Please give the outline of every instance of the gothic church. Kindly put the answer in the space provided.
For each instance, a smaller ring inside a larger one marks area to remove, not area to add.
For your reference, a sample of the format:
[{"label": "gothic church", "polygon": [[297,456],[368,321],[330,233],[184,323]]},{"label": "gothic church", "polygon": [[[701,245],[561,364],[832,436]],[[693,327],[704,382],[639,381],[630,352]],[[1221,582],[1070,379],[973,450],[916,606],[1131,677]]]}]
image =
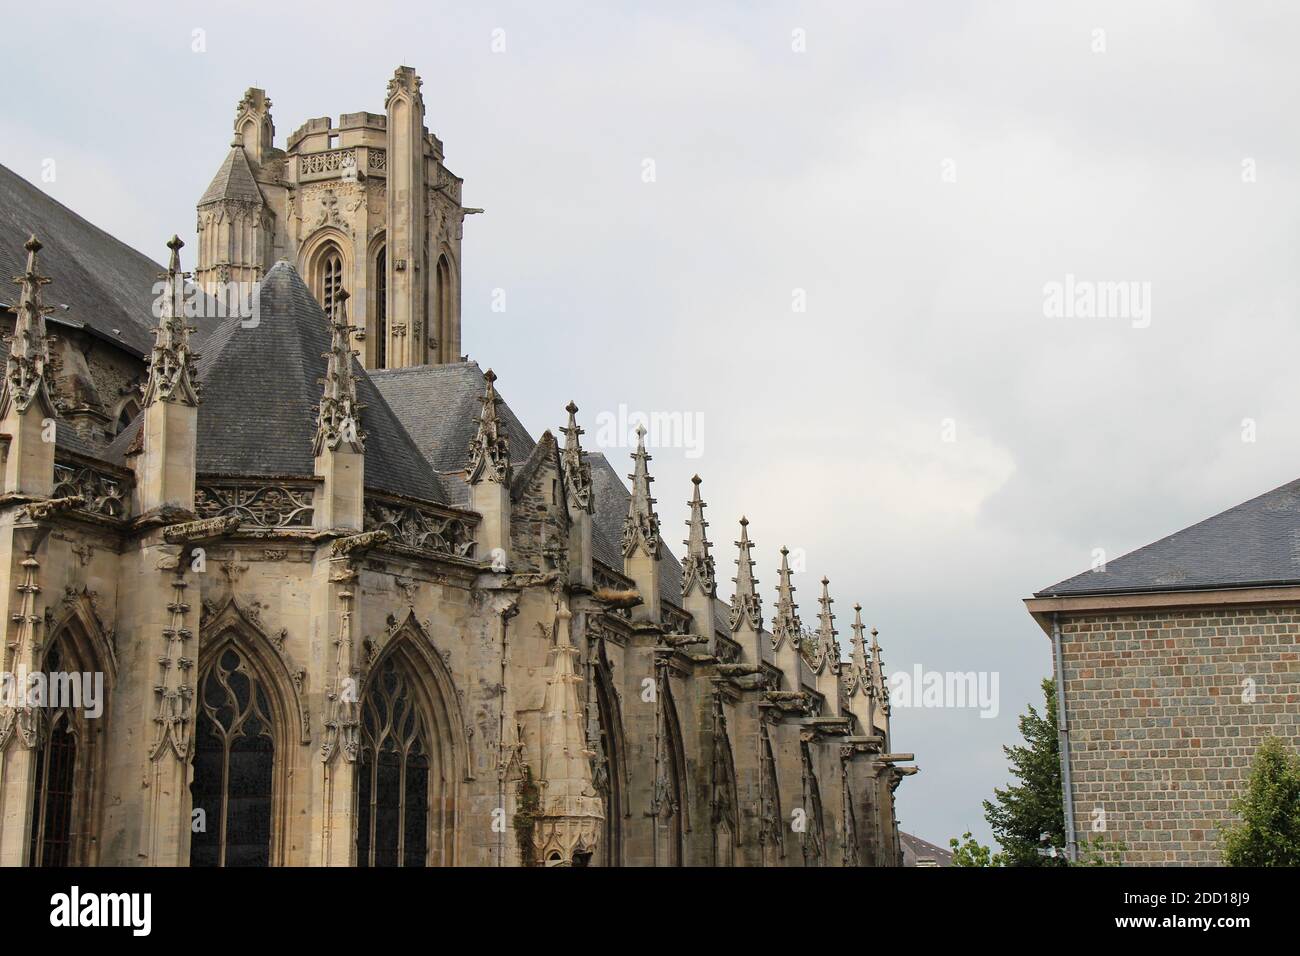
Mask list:
[{"label": "gothic church", "polygon": [[[901,859],[893,796],[913,757],[893,750],[881,648],[855,605],[847,653],[842,652],[827,578],[822,578],[815,627],[802,625],[784,548],[766,621],[747,520],[738,520],[734,598],[722,601],[698,476],[680,561],[663,539],[644,441],[631,457],[630,489],[604,455],[585,449],[578,405],[555,433],[529,434],[503,398],[494,375],[460,354],[462,226],[461,180],[444,166],[443,144],[425,128],[420,78],[404,66],[389,81],[384,112],[308,120],[277,149],[268,97],[250,88],[238,105],[231,148],[198,204],[197,262],[187,274],[174,237],[165,271],[0,167],[0,265],[17,277],[13,295],[0,294],[0,318],[9,334],[0,411],[0,617],[8,631],[0,671],[12,679],[0,707],[0,862],[7,865],[310,866],[897,866]],[[65,675],[101,675],[104,695],[97,713]],[[191,302],[226,319],[188,316]]]}]

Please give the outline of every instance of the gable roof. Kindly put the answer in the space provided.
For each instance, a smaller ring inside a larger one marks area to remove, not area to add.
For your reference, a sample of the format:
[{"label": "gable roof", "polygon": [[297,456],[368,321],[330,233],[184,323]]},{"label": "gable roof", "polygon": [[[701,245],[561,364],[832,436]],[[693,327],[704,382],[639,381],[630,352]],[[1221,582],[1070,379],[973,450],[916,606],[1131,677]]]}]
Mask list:
[{"label": "gable roof", "polygon": [[1038,597],[1208,589],[1300,583],[1300,480],[1294,481],[1107,563],[1103,570],[1084,572],[1034,594]]},{"label": "gable roof", "polygon": [[[206,336],[198,369],[203,391],[198,417],[198,473],[264,476],[312,476],[314,469],[312,442],[331,336],[323,312],[293,266],[282,259],[265,275],[258,289],[259,323],[246,329],[238,316],[227,320]],[[366,372],[357,365],[355,371],[365,442],[365,483],[368,488],[418,499],[447,503],[440,483]]]},{"label": "gable roof", "polygon": [[[23,244],[32,233],[44,244],[40,256],[41,271],[54,279],[44,290],[44,302],[55,309],[46,322],[80,328],[141,356],[152,348],[154,286],[163,270],[160,265],[101,230],[4,166],[0,166],[0,279],[20,274],[26,266]],[[17,287],[0,280],[0,304],[12,309],[17,301]]]}]

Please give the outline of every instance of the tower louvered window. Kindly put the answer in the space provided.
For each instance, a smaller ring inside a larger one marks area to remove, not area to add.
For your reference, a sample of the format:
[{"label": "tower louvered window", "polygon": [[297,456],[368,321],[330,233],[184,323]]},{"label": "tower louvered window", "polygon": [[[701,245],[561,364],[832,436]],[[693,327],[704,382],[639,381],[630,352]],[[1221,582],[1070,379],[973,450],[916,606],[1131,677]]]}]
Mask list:
[{"label": "tower louvered window", "polygon": [[343,277],[342,259],[337,250],[331,249],[322,257],[320,269],[320,284],[321,304],[324,311],[327,316],[333,317],[338,305],[338,293],[343,287],[342,281]]},{"label": "tower louvered window", "polygon": [[386,248],[381,248],[377,256],[375,274],[376,300],[375,367],[379,369],[387,368],[388,323],[387,318],[387,271]]}]

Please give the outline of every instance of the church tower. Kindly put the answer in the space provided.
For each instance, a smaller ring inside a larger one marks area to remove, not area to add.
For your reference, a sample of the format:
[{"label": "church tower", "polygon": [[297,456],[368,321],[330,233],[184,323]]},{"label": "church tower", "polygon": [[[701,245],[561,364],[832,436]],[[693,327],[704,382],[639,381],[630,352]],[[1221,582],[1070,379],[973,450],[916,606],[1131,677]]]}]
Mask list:
[{"label": "church tower", "polygon": [[309,119],[289,136],[283,149],[275,148],[271,104],[265,90],[250,88],[238,104],[230,150],[198,204],[198,261],[195,280],[230,311],[254,301],[251,288],[281,257],[293,262],[328,315],[340,311],[340,291],[346,289],[361,362],[368,369],[459,362],[461,355],[461,242],[464,216],[479,211],[461,206],[462,180],[445,167],[442,142],[426,128],[422,81],[413,68],[401,66],[389,81],[384,113],[342,113],[336,128],[331,117]]}]

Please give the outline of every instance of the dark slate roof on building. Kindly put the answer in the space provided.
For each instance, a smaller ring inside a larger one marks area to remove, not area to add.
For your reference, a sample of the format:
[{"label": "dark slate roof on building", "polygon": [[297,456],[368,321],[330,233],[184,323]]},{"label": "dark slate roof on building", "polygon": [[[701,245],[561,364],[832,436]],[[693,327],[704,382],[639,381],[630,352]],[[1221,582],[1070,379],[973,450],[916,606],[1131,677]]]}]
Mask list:
[{"label": "dark slate roof on building", "polygon": [[1186,590],[1300,583],[1300,479],[1282,486],[1192,526],[1107,563],[1103,570],[1087,571],[1036,593],[1037,597]]},{"label": "dark slate roof on building", "polygon": [[[199,409],[197,466],[199,473],[265,476],[309,476],[313,474],[312,440],[331,338],[323,312],[292,265],[281,260],[264,276],[258,292],[259,322],[246,329],[238,316],[225,321],[206,338],[198,368],[204,391]],[[441,484],[372,381],[358,364],[356,368],[362,427],[366,434],[365,475],[367,488],[445,504]]]},{"label": "dark slate roof on building", "polygon": [[[24,242],[34,233],[44,245],[39,258],[41,272],[54,280],[44,288],[44,302],[55,309],[46,322],[86,329],[97,337],[120,344],[140,355],[152,348],[154,285],[159,279],[161,266],[90,223],[7,168],[0,166],[0,280],[22,273],[25,266]],[[0,281],[0,305],[11,307],[17,302],[17,287],[6,281]]]},{"label": "dark slate roof on building", "polygon": [[953,855],[950,849],[945,849],[911,834],[899,831],[900,842],[904,867],[949,867],[953,865]]},{"label": "dark slate roof on building", "polygon": [[199,206],[227,199],[256,203],[264,203],[264,198],[257,184],[246,154],[242,146],[233,146],[207,189],[199,201]]},{"label": "dark slate roof on building", "polygon": [[[595,558],[610,567],[621,572],[623,567],[622,544],[622,530],[629,506],[630,491],[603,453],[589,453],[596,509],[593,524],[593,553]],[[661,548],[661,556],[659,582],[660,599],[680,608],[683,571],[680,563],[665,542]]]},{"label": "dark slate roof on building", "polygon": [[[439,473],[459,472],[467,466],[469,444],[475,433],[482,406],[479,400],[485,393],[484,373],[475,361],[442,365],[430,365],[369,372],[372,379],[410,435],[428,463]],[[497,409],[504,426],[512,462],[517,465],[527,461],[536,443],[504,400]]]}]

